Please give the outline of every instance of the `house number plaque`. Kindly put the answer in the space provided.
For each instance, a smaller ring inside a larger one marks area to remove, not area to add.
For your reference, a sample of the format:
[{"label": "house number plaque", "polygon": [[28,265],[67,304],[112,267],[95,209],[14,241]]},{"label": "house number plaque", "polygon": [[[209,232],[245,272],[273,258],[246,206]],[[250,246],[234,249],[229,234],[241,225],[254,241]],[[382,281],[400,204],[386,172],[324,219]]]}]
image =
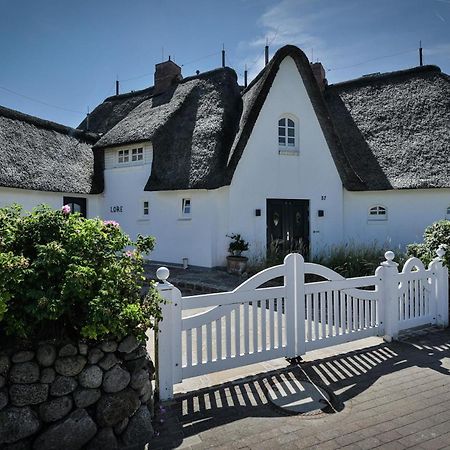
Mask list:
[{"label": "house number plaque", "polygon": [[113,213],[122,213],[123,211],[123,206],[111,206],[110,208],[110,212]]}]

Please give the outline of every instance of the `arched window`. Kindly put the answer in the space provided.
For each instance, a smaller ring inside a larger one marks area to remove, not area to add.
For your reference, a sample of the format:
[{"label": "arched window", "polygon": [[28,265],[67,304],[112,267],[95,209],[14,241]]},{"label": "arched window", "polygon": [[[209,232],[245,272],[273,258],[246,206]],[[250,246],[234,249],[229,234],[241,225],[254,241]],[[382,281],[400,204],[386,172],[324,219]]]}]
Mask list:
[{"label": "arched window", "polygon": [[290,148],[294,149],[297,145],[297,139],[298,139],[296,131],[296,126],[295,122],[292,118],[286,117],[281,117],[278,122],[278,139],[279,147],[286,148]]},{"label": "arched window", "polygon": [[383,206],[379,205],[376,205],[369,208],[368,216],[368,220],[378,221],[381,220],[387,220],[387,208]]}]

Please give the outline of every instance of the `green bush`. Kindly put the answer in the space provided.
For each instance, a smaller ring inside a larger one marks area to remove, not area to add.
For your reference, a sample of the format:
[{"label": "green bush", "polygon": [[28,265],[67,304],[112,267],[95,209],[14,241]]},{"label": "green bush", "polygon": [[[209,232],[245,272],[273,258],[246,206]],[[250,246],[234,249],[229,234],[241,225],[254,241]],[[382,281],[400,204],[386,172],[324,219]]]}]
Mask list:
[{"label": "green bush", "polygon": [[423,243],[416,243],[408,245],[407,250],[407,254],[410,256],[415,256],[421,259],[424,263],[428,264],[437,256],[436,251],[441,244],[446,245],[446,253],[444,256],[444,264],[450,267],[450,220],[441,220],[429,226],[425,230]]},{"label": "green bush", "polygon": [[21,207],[14,205],[0,209],[0,334],[17,338],[83,338],[100,339],[111,337],[120,338],[130,333],[144,339],[144,333],[160,316],[160,299],[153,282],[149,282],[148,295],[142,296],[142,288],[145,282],[143,262],[143,254],[153,250],[154,238],[139,236],[136,242],[132,242],[121,230],[117,222],[82,218],[78,213],[70,214],[67,205],[60,212],[41,205],[28,214],[22,214]]}]

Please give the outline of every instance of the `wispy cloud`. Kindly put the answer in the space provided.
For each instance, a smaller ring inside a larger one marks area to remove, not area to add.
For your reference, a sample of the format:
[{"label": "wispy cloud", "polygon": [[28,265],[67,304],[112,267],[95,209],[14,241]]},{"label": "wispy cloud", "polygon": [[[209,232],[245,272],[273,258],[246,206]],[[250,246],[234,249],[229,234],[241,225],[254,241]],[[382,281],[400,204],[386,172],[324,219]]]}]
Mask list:
[{"label": "wispy cloud", "polygon": [[435,16],[443,22],[445,23],[446,21],[443,16],[436,11],[434,11]]}]

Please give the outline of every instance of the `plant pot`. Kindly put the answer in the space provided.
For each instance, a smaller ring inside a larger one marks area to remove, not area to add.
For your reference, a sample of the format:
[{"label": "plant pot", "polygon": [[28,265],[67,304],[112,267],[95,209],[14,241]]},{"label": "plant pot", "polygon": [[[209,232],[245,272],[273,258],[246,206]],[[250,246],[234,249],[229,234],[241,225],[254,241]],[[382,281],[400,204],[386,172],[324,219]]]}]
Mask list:
[{"label": "plant pot", "polygon": [[231,274],[241,275],[246,271],[248,258],[243,256],[227,256],[227,271],[230,275]]}]

